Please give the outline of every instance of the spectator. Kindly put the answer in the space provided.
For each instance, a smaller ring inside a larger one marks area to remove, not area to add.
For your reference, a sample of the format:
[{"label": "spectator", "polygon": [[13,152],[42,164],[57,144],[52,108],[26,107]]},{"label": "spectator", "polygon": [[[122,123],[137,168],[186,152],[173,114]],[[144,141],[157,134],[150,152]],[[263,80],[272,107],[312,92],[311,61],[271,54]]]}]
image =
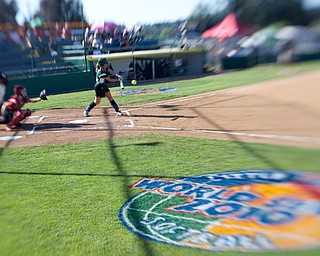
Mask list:
[{"label": "spectator", "polygon": [[168,59],[164,59],[161,64],[162,70],[162,76],[164,77],[168,77],[170,73],[170,61]]},{"label": "spectator", "polygon": [[70,29],[69,28],[69,23],[67,22],[65,22],[61,32],[61,38],[64,40],[71,40],[73,35]]},{"label": "spectator", "polygon": [[101,52],[102,44],[101,39],[101,35],[98,29],[97,29],[94,34],[93,39],[91,46],[93,49],[93,54],[100,54]]},{"label": "spectator", "polygon": [[82,42],[82,44],[84,47],[87,46],[91,45],[90,40],[89,42],[90,33],[90,29],[88,26],[85,30],[84,38]]},{"label": "spectator", "polygon": [[112,44],[112,38],[110,33],[108,31],[105,36],[104,43],[107,44]]},{"label": "spectator", "polygon": [[60,25],[57,21],[55,24],[54,37],[56,38],[57,42],[60,42],[62,38],[62,30]]},{"label": "spectator", "polygon": [[48,43],[48,47],[50,52],[50,54],[52,58],[53,63],[56,63],[57,58],[58,54],[58,45],[56,41],[56,38],[52,36],[50,36],[50,39]]},{"label": "spectator", "polygon": [[153,66],[152,61],[147,61],[145,65],[145,78],[146,80],[153,79],[154,79],[153,74]]},{"label": "spectator", "polygon": [[77,36],[72,36],[73,45],[82,45],[80,40],[79,40]]},{"label": "spectator", "polygon": [[26,20],[23,25],[18,29],[18,33],[20,40],[23,44],[23,48],[28,49],[32,48],[31,47],[31,43],[28,36],[29,23]]},{"label": "spectator", "polygon": [[143,75],[143,70],[139,64],[139,63],[136,62],[135,65],[135,74],[136,74],[134,77],[133,63],[132,61],[129,65],[130,71],[129,71],[127,76],[127,80],[133,80],[133,79],[141,81],[141,80],[145,80],[145,79]]},{"label": "spectator", "polygon": [[38,41],[39,42],[41,43],[46,37],[45,33],[42,27],[37,26],[37,27],[34,28],[33,31],[35,37]]}]

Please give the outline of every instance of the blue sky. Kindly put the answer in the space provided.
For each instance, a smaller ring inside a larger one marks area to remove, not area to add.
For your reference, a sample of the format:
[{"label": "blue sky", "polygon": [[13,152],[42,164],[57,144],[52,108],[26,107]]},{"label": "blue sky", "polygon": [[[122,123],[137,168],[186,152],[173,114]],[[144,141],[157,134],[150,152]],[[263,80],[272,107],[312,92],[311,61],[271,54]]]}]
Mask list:
[{"label": "blue sky", "polygon": [[[179,19],[183,19],[189,16],[199,3],[211,3],[215,1],[220,3],[226,0],[164,0],[159,1],[149,0],[115,0],[111,1],[101,0],[82,0],[84,7],[84,12],[86,17],[90,23],[103,20],[108,21],[112,21],[118,24],[133,25],[137,23],[150,24],[165,21],[174,21]],[[30,17],[30,13],[33,14],[39,7],[40,0],[16,0],[20,10],[21,10],[17,17],[18,21],[20,24],[24,21],[24,17]]]},{"label": "blue sky", "polygon": [[[166,21],[174,21],[187,18],[195,9],[199,3],[209,3],[213,5],[215,4],[219,7],[223,7],[228,0],[155,0],[115,0],[111,1],[101,0],[82,0],[86,17],[90,23],[96,22],[104,20],[114,22],[118,24],[133,25],[137,23],[150,24]],[[21,10],[17,17],[18,22],[22,24],[26,16],[28,19],[39,7],[40,0],[16,0],[20,10]],[[311,8],[316,6],[320,6],[320,0],[304,0],[307,6]]]},{"label": "blue sky", "polygon": [[319,7],[320,5],[320,0],[304,0],[305,4],[306,7],[309,8]]}]

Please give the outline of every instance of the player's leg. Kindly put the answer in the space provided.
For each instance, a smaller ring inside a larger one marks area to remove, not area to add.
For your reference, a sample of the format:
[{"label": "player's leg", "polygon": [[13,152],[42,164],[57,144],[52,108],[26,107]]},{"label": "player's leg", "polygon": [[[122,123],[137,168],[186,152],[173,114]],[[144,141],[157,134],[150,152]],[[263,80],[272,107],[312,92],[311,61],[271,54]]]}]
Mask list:
[{"label": "player's leg", "polygon": [[1,102],[0,107],[0,123],[3,124],[4,123],[8,123],[6,122],[5,111],[5,107]]},{"label": "player's leg", "polygon": [[94,100],[95,101],[92,101],[84,111],[84,116],[87,117],[89,116],[89,112],[100,103],[101,99],[101,97],[97,97],[97,95]]},{"label": "player's leg", "polygon": [[110,91],[107,91],[105,95],[114,109],[117,115],[121,116],[122,114],[122,113],[119,108],[119,107],[113,98]]},{"label": "player's leg", "polygon": [[1,123],[8,124],[12,120],[14,115],[14,111],[8,111],[6,105],[3,104],[1,108],[0,115],[1,113]]},{"label": "player's leg", "polygon": [[6,130],[10,131],[17,127],[17,125],[19,125],[21,121],[25,119],[26,117],[30,116],[32,112],[30,111],[32,110],[28,109],[26,110],[19,110],[15,112],[12,119],[7,125]]},{"label": "player's leg", "polygon": [[84,116],[87,117],[89,116],[89,112],[100,103],[101,99],[101,98],[105,96],[105,87],[102,85],[98,83],[94,86],[95,93],[95,97],[94,101],[90,103],[86,109],[84,111]]}]

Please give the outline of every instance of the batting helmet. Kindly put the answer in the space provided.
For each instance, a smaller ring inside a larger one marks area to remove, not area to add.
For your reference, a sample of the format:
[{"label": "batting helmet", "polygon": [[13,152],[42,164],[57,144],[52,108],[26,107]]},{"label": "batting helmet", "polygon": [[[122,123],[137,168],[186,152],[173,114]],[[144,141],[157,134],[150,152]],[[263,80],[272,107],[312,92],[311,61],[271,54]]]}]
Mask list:
[{"label": "batting helmet", "polygon": [[23,98],[26,101],[30,100],[29,99],[28,95],[27,97],[27,92],[25,87],[21,85],[15,85],[14,88],[14,94],[18,96]]},{"label": "batting helmet", "polygon": [[6,74],[0,71],[0,79],[3,80],[4,85],[7,85],[9,82]]},{"label": "batting helmet", "polygon": [[109,63],[107,59],[105,58],[99,58],[97,63],[100,67],[101,66],[105,64],[108,64],[109,66]]}]

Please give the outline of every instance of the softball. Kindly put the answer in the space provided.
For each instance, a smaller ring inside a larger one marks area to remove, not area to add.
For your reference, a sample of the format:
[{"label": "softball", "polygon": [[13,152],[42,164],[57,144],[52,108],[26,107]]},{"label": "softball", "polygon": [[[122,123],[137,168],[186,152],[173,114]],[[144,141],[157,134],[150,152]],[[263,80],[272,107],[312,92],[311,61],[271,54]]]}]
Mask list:
[{"label": "softball", "polygon": [[132,80],[131,83],[132,85],[136,85],[137,83],[137,81],[136,80]]}]

